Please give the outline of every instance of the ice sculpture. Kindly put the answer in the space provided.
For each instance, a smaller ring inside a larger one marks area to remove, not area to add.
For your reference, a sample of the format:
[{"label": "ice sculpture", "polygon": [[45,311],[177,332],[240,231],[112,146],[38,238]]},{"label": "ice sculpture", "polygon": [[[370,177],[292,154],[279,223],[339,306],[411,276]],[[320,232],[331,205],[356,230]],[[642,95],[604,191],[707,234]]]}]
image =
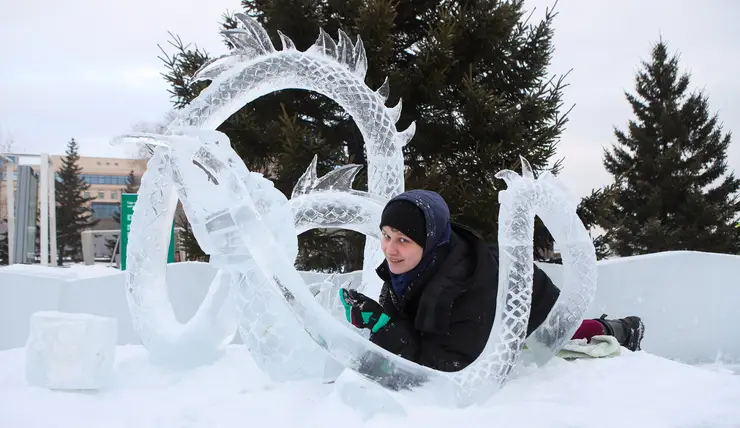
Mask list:
[{"label": "ice sculpture", "polygon": [[[242,14],[237,14],[245,27],[224,32],[237,48],[233,53],[211,61],[198,72],[194,80],[212,79],[212,84],[185,108],[177,112],[167,127],[166,134],[177,134],[179,129],[190,128],[214,129],[233,113],[252,100],[273,91],[292,88],[309,90],[321,93],[335,100],[354,118],[367,144],[368,174],[368,193],[384,201],[403,191],[403,158],[401,149],[413,136],[415,128],[414,123],[403,132],[397,132],[394,125],[400,116],[401,103],[389,109],[383,104],[389,95],[388,80],[376,91],[367,87],[363,81],[367,68],[367,60],[361,39],[353,44],[347,35],[340,31],[338,44],[322,30],[316,44],[305,52],[297,51],[290,39],[281,34],[283,50],[276,51],[266,32],[256,21]],[[132,230],[142,227],[162,228],[172,218],[177,196],[167,178],[159,178],[148,187],[140,187],[140,194],[156,193],[156,198],[146,200],[153,205],[148,214],[134,212]],[[361,284],[354,284],[361,289],[374,284],[379,289],[379,279],[373,274],[381,253],[378,239],[367,239],[365,249],[365,259]],[[129,299],[134,312],[140,313],[141,302],[148,280],[146,272],[139,276],[136,264],[127,276],[129,294],[140,296]],[[140,335],[147,337],[154,324],[150,322],[134,322]],[[150,246],[167,244],[160,236],[150,235],[142,238],[144,244]],[[168,167],[153,159],[148,168],[165,172]],[[170,332],[178,330],[167,316],[163,321]],[[234,277],[231,285],[236,288],[245,283],[244,278]],[[166,306],[166,294],[156,293],[159,304]],[[129,252],[140,253],[144,246],[135,246]],[[205,358],[193,358],[193,363],[209,361],[209,357]],[[326,276],[316,282],[327,283],[334,277]],[[170,342],[184,340],[185,335],[177,334],[178,339],[169,339]],[[211,349],[228,337],[223,338],[210,344]],[[164,350],[175,345],[164,345],[160,354],[168,354]],[[160,268],[158,275],[164,277],[163,267]],[[208,354],[201,343],[202,355]],[[213,355],[218,355],[220,351],[212,350]],[[322,226],[318,221],[312,227]]]},{"label": "ice sculpture", "polygon": [[580,219],[575,213],[579,202],[551,173],[545,172],[537,179],[538,208],[535,213],[541,218],[560,247],[563,261],[563,282],[560,286],[561,292],[558,300],[546,319],[527,340],[527,347],[532,352],[534,363],[543,364],[562,349],[578,328],[595,295],[597,275],[595,249],[592,240]]},{"label": "ice sculpture", "polygon": [[[460,372],[444,373],[420,366],[379,348],[337,321],[315,298],[293,266],[293,260],[279,243],[258,207],[264,205],[253,199],[255,178],[227,147],[225,135],[217,132],[196,131],[190,134],[202,140],[196,145],[194,139],[175,138],[176,146],[162,155],[170,165],[176,186],[195,234],[203,249],[212,255],[212,262],[225,271],[237,271],[247,276],[259,270],[272,288],[279,292],[307,333],[339,363],[384,386],[395,389],[426,384],[443,384],[443,390],[453,393],[447,401],[467,404],[487,398],[502,385],[516,362],[524,341],[531,297],[533,228],[536,193],[533,179],[527,175],[523,178],[510,173],[501,174],[511,187],[500,194],[502,224],[499,234],[501,251],[500,306],[488,345],[476,362]],[[266,315],[264,307],[255,309],[248,316],[258,319]],[[207,184],[198,179],[200,175],[208,177]],[[284,338],[285,345],[291,347],[290,338]],[[208,140],[221,141],[214,145]]]},{"label": "ice sculpture", "polygon": [[[188,365],[196,365],[214,358],[232,338],[237,315],[242,336],[262,368],[275,377],[323,376],[346,367],[389,389],[412,388],[421,385],[442,385],[446,402],[465,405],[484,400],[503,385],[516,362],[524,342],[531,301],[533,226],[534,214],[556,206],[563,194],[556,194],[551,201],[542,195],[547,183],[535,179],[527,163],[522,159],[523,177],[507,170],[499,173],[509,187],[500,193],[501,206],[499,236],[500,258],[499,298],[496,318],[488,344],[478,359],[464,370],[453,373],[440,372],[409,362],[372,344],[345,323],[336,319],[330,292],[340,284],[339,277],[296,272],[293,264],[297,250],[295,234],[313,227],[344,227],[368,234],[361,284],[356,273],[343,277],[355,281],[349,286],[361,288],[377,279],[373,272],[380,258],[377,223],[383,203],[403,190],[403,146],[414,134],[414,125],[399,134],[394,125],[400,114],[400,105],[386,109],[387,82],[376,92],[362,82],[367,65],[361,40],[355,44],[340,30],[337,44],[322,30],[315,45],[303,53],[296,50],[289,38],[280,34],[284,50],[275,50],[265,30],[249,17],[238,15],[245,27],[225,32],[236,47],[233,53],[210,62],[197,73],[196,80],[209,79],[213,82],[170,122],[165,135],[132,135],[119,139],[145,139],[155,145],[154,155],[142,180],[139,200],[134,210],[129,257],[133,262],[127,274],[129,300],[135,327],[155,359],[171,364],[180,363],[183,351],[190,351]],[[349,188],[358,167],[349,165],[318,179],[313,160],[288,201],[262,176],[250,172],[232,149],[226,136],[212,130],[246,103],[265,94],[290,87],[320,92],[338,102],[354,119],[366,140],[369,171],[368,193]],[[185,327],[174,322],[164,286],[164,258],[169,227],[178,195],[200,244],[220,271],[201,309]],[[565,300],[533,342],[543,361],[579,317],[582,300]],[[567,232],[573,226],[582,228],[573,210],[549,217],[559,243],[568,249],[572,238],[580,246],[580,234]],[[589,296],[576,281],[593,278],[586,268],[584,276],[569,276],[574,284],[569,295]],[[570,256],[589,250],[583,246],[566,254],[566,265]]]},{"label": "ice sculpture", "polygon": [[307,170],[295,186],[291,196],[290,203],[294,216],[295,229],[298,234],[316,228],[339,228],[352,230],[364,234],[370,245],[366,245],[364,268],[362,272],[342,275],[319,275],[324,287],[318,292],[325,293],[334,304],[330,309],[335,309],[339,319],[344,319],[344,310],[336,297],[340,286],[365,289],[369,283],[381,282],[375,273],[375,268],[381,263],[384,257],[381,251],[376,251],[380,242],[380,231],[379,227],[381,214],[387,200],[369,193],[352,189],[351,185],[361,165],[346,165],[336,169],[321,177],[317,177],[316,166],[317,159],[315,156]]},{"label": "ice sculpture", "polygon": [[32,314],[30,321],[29,335],[26,345],[26,378],[29,384],[55,390],[96,390],[105,388],[113,377],[115,356],[118,333],[118,323],[116,318],[98,316],[87,314],[50,311],[40,311]]},{"label": "ice sculpture", "polygon": [[[232,272],[219,271],[210,286],[206,297],[194,316],[184,326],[176,320],[168,298],[166,280],[166,250],[169,246],[169,233],[167,229],[171,227],[177,196],[173,193],[174,183],[182,178],[180,171],[173,171],[171,167],[171,151],[157,150],[149,162],[147,171],[142,177],[139,190],[141,197],[135,204],[127,252],[128,267],[126,272],[127,298],[133,326],[154,362],[171,367],[188,368],[210,363],[220,357],[236,333],[237,315],[234,306],[235,293],[241,280],[240,275]],[[167,140],[183,137],[136,134],[115,138],[113,144],[130,141],[145,142],[161,147],[167,147]],[[191,210],[199,209],[204,212],[209,203],[201,206],[190,206]],[[194,218],[191,224],[193,228],[205,227]],[[213,253],[211,249],[201,243],[205,252]],[[184,154],[185,144],[179,144]]]}]

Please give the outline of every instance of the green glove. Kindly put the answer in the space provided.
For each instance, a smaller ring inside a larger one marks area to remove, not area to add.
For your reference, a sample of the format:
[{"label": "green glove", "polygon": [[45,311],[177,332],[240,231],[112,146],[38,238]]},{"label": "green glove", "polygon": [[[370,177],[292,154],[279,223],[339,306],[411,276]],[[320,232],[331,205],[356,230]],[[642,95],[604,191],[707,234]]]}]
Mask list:
[{"label": "green glove", "polygon": [[354,290],[348,290],[341,287],[339,296],[345,309],[346,317],[351,324],[358,328],[366,328],[370,329],[372,333],[375,333],[386,325],[390,321],[390,317],[384,313],[382,306],[377,302],[370,298]]}]

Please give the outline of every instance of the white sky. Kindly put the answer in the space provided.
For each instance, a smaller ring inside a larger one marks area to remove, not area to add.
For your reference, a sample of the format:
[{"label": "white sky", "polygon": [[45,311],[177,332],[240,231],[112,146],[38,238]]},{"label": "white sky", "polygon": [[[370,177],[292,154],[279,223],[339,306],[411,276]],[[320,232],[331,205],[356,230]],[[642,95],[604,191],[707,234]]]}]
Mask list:
[{"label": "white sky", "polygon": [[[83,156],[128,156],[128,152],[107,144],[113,136],[129,131],[136,122],[160,120],[171,106],[167,84],[158,73],[164,72],[157,43],[166,47],[170,31],[216,55],[225,50],[217,31],[221,15],[227,10],[239,10],[239,0],[133,0],[110,2],[83,0],[60,2],[45,0],[0,0],[0,133],[15,139],[14,151],[35,153],[45,151],[60,155],[71,136],[80,143]],[[633,79],[640,60],[649,58],[651,44],[662,36],[672,50],[681,52],[681,66],[692,73],[692,86],[708,92],[712,109],[719,114],[726,130],[736,131],[728,162],[733,169],[740,171],[740,31],[737,27],[740,7],[738,0],[710,0],[703,2],[680,0],[624,0],[617,2],[597,2],[586,0],[560,0],[555,26],[555,53],[551,71],[559,74],[572,69],[565,92],[567,106],[576,104],[559,147],[558,157],[565,157],[562,180],[579,197],[611,181],[602,164],[602,148],[614,142],[613,126],[623,129],[632,115],[622,91],[633,91]],[[540,16],[552,0],[528,0],[529,7],[538,7],[535,17]]]}]

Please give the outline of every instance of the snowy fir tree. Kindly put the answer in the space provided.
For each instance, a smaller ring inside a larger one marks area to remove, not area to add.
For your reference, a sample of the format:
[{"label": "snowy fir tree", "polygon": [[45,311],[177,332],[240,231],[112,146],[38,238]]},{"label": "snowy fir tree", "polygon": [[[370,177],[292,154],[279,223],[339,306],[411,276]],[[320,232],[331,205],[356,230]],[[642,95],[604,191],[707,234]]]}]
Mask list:
[{"label": "snowy fir tree", "polygon": [[[416,134],[405,150],[406,188],[424,188],[437,191],[447,200],[454,220],[473,226],[491,240],[496,241],[498,214],[498,192],[506,188],[503,182],[492,177],[502,168],[520,170],[519,155],[526,157],[537,173],[547,170],[558,172],[561,161],[553,159],[558,139],[567,120],[561,111],[564,76],[550,76],[547,69],[553,56],[553,12],[548,10],[541,21],[530,23],[523,1],[466,2],[363,0],[317,2],[306,0],[243,0],[242,8],[266,28],[276,46],[281,46],[277,29],[290,37],[301,51],[315,43],[320,27],[335,37],[340,28],[354,40],[358,34],[362,38],[368,57],[367,85],[378,89],[388,76],[390,91],[388,107],[403,99],[403,112],[396,126],[400,131],[416,121]],[[287,196],[316,153],[319,176],[347,162],[366,165],[363,138],[350,116],[333,101],[318,94],[293,90],[276,92],[257,99],[229,118],[218,130],[226,134],[250,170],[264,171]],[[361,269],[364,237],[352,231],[310,231],[300,236],[299,268],[344,271]],[[175,108],[186,106],[209,82],[189,83],[188,78],[209,58],[209,54],[174,37],[171,43],[174,53],[163,56]],[[551,238],[544,228],[538,227],[536,246],[543,249],[551,245]],[[353,184],[359,189],[366,188],[366,167]],[[227,14],[220,26],[224,29],[233,28],[237,22]]]},{"label": "snowy fir tree", "polygon": [[650,61],[644,61],[636,77],[635,94],[625,94],[635,116],[629,123],[627,131],[615,130],[616,141],[610,150],[605,151],[604,166],[616,181],[602,191],[592,194],[589,208],[594,212],[595,222],[606,231],[602,241],[614,255],[625,256],[673,250],[690,250],[725,253],[740,253],[740,237],[735,227],[740,209],[738,194],[740,182],[727,168],[727,151],[731,141],[731,133],[724,133],[717,115],[710,113],[708,97],[700,91],[689,92],[690,76],[680,71],[678,57],[669,53],[666,43],[662,40],[653,47]]},{"label": "snowy fir tree", "polygon": [[83,194],[91,186],[82,179],[82,170],[77,163],[79,159],[78,146],[73,137],[68,143],[65,155],[62,159],[62,165],[58,173],[59,179],[55,181],[56,213],[58,264],[61,265],[65,257],[71,257],[76,261],[81,260],[81,232],[95,226],[100,221],[94,218],[92,209],[88,206],[88,202],[93,201],[93,197],[85,198]]},{"label": "snowy fir tree", "polygon": [[200,248],[191,226],[184,213],[178,212],[175,217],[175,226],[182,229],[176,235],[179,239],[180,248],[184,250],[186,254],[186,259],[192,261],[198,261],[209,262],[209,256]]}]

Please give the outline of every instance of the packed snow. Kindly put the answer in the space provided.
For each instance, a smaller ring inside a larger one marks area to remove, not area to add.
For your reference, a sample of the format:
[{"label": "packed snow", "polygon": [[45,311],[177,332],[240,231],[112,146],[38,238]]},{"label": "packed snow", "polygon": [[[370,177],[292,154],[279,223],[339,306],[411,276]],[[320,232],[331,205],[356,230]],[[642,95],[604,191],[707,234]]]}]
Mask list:
[{"label": "packed snow", "polygon": [[93,265],[75,264],[68,264],[63,267],[35,265],[17,264],[2,267],[2,272],[6,274],[14,274],[35,277],[61,279],[67,281],[73,281],[81,279],[94,278],[113,275],[120,275],[121,271],[115,267],[108,264],[102,264],[98,263]]},{"label": "packed snow", "polygon": [[257,369],[246,349],[232,344],[224,358],[212,365],[189,372],[170,372],[151,365],[142,346],[118,346],[114,380],[108,389],[96,393],[62,392],[27,386],[23,369],[25,352],[21,349],[0,352],[0,427],[29,428],[54,426],[60,428],[105,427],[157,428],[170,427],[236,427],[251,426],[343,428],[357,424],[387,428],[416,426],[424,428],[461,426],[476,427],[620,427],[740,427],[740,377],[727,368],[690,366],[644,353],[625,351],[613,358],[567,361],[557,358],[541,369],[526,367],[498,394],[483,405],[465,409],[434,408],[403,403],[399,409],[388,405],[388,412],[368,415],[355,403],[344,403],[341,385],[315,382],[273,383]]},{"label": "packed snow", "polygon": [[[686,364],[696,353],[696,329],[683,332],[669,326],[670,322],[690,326],[698,316],[706,330],[722,325],[709,316],[721,316],[727,322],[736,301],[729,282],[721,282],[725,293],[705,292],[719,283],[711,275],[732,275],[740,258],[696,253],[670,253],[658,256],[625,259],[599,263],[599,287],[591,316],[604,309],[636,312],[648,320],[643,351],[632,353],[625,349],[617,357],[566,361],[558,357],[540,369],[521,363],[514,378],[498,394],[484,404],[460,410],[414,403],[407,396],[379,391],[351,373],[344,373],[334,384],[315,381],[275,383],[258,369],[246,346],[232,343],[224,357],[213,364],[190,371],[171,371],[151,364],[146,350],[120,334],[111,379],[104,389],[77,392],[54,390],[30,385],[26,378],[27,355],[24,347],[31,314],[44,309],[117,317],[120,331],[129,332],[121,272],[110,268],[76,266],[80,280],[52,274],[34,280],[31,271],[63,270],[25,266],[0,268],[0,335],[14,348],[0,351],[0,428],[65,427],[232,427],[254,426],[343,428],[352,423],[364,426],[446,428],[453,426],[576,427],[740,427],[740,363],[735,352],[740,336],[735,328],[722,328],[726,335],[701,344],[709,349],[694,364]],[[181,323],[194,313],[214,273],[206,263],[176,263],[168,266],[168,285],[175,312]],[[684,293],[696,285],[697,276],[711,279],[705,283],[700,294]],[[626,298],[610,307],[618,287]],[[557,281],[559,265],[548,265],[547,270]],[[693,304],[695,314],[685,313],[681,301]],[[96,281],[94,272],[102,269],[105,274]],[[689,342],[682,348],[676,346],[680,341]],[[648,271],[659,271],[662,275],[649,275]],[[651,287],[663,292],[649,292]]]}]

